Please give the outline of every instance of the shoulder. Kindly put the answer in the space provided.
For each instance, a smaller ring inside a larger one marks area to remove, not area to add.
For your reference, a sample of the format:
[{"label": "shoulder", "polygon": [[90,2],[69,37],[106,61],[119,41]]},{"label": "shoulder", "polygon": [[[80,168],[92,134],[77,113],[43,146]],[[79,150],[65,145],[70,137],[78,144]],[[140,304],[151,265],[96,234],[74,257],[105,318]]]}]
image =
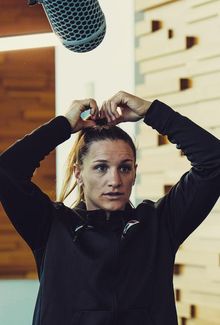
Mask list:
[{"label": "shoulder", "polygon": [[139,220],[144,223],[149,223],[150,220],[155,219],[156,211],[155,202],[151,200],[145,199],[139,204],[137,206],[135,210],[135,214],[137,215]]},{"label": "shoulder", "polygon": [[136,210],[147,209],[156,209],[156,202],[153,201],[148,199],[143,200],[139,205],[138,203],[138,205],[136,209]]},{"label": "shoulder", "polygon": [[67,206],[62,202],[58,201],[54,201],[53,203],[54,211],[54,216],[56,220],[62,223],[64,223],[68,225],[75,226],[80,222],[80,219],[78,215],[75,211],[75,210]]}]

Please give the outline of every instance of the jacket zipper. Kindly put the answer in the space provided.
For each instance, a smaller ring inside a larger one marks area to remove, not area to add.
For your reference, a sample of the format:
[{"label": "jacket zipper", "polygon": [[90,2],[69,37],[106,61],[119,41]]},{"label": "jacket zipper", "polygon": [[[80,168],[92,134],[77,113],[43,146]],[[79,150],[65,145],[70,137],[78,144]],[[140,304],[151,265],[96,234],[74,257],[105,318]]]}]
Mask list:
[{"label": "jacket zipper", "polygon": [[[115,285],[113,299],[113,308],[114,320],[114,324],[117,325],[118,307],[117,290],[117,285],[118,283],[116,281]],[[119,248],[118,243],[119,243],[116,232],[115,234],[114,232],[114,236],[116,240],[115,251],[115,260],[116,278],[118,273],[119,259]]]}]

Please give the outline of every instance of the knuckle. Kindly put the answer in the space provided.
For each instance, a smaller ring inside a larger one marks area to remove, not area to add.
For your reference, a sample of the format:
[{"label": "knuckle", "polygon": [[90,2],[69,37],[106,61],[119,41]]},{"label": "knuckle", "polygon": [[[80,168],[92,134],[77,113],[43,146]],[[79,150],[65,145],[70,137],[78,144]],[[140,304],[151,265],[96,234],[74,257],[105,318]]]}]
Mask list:
[{"label": "knuckle", "polygon": [[118,93],[119,96],[121,96],[125,94],[126,93],[122,90],[121,89]]}]

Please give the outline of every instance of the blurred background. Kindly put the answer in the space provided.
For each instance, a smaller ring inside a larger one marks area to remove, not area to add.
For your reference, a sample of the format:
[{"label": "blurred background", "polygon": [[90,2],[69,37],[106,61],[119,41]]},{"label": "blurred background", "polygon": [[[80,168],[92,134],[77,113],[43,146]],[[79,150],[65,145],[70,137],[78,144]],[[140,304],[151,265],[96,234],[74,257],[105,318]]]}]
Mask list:
[{"label": "blurred background", "polygon": [[[220,0],[143,0],[99,1],[106,18],[107,30],[104,40],[96,49],[88,53],[78,54],[65,49],[53,34],[41,5],[30,7],[25,0],[1,0],[0,7],[0,134],[0,152],[4,150],[15,141],[55,116],[64,114],[72,100],[93,96],[99,104],[121,89],[151,100],[159,99],[200,125],[220,139]],[[174,270],[174,283],[179,325],[220,325],[220,204],[218,200],[210,215],[202,224],[183,244],[177,253]],[[10,223],[2,208],[0,208],[0,325],[27,325],[31,324],[38,287],[38,282],[35,264],[31,251]],[[138,149],[138,159],[139,169],[136,185],[132,195],[133,204],[137,204],[145,198],[156,200],[168,192],[184,172],[190,168],[190,164],[186,157],[168,139],[139,121],[135,126],[128,122],[123,127],[134,139]],[[73,135],[69,140],[62,144],[44,160],[34,176],[33,181],[54,200],[59,193],[62,182],[66,157],[73,141]]]}]

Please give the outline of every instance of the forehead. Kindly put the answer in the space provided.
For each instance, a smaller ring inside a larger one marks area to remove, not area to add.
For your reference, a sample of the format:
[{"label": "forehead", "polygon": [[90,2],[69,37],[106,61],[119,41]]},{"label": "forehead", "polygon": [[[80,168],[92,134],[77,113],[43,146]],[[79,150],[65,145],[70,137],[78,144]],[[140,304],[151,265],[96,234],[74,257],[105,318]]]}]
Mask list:
[{"label": "forehead", "polygon": [[119,161],[127,159],[131,159],[134,160],[134,154],[132,149],[129,144],[122,140],[100,140],[102,141],[97,141],[92,143],[90,146],[89,151],[87,155],[87,158],[91,161],[102,160],[115,161]]}]

